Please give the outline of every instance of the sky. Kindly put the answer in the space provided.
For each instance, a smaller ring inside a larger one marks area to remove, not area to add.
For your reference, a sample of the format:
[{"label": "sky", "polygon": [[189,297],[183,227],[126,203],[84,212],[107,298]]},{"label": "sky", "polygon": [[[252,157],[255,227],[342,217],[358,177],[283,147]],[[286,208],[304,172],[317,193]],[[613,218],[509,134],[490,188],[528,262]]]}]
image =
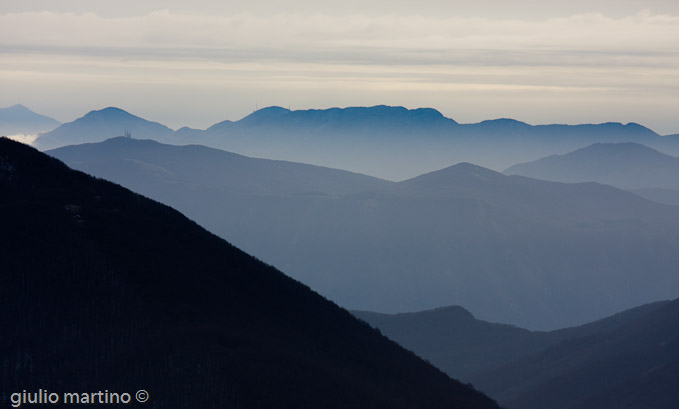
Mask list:
[{"label": "sky", "polygon": [[506,116],[534,124],[565,123],[638,122],[664,135],[679,132],[679,0],[563,0],[392,1],[348,0],[340,2],[302,0],[196,1],[2,0],[0,8],[0,108],[19,103],[66,123],[92,110],[114,105],[142,117],[176,128],[188,126],[202,129],[225,119],[237,120],[260,107],[277,105],[293,109],[306,109],[387,104],[411,108],[432,107],[463,124]]}]

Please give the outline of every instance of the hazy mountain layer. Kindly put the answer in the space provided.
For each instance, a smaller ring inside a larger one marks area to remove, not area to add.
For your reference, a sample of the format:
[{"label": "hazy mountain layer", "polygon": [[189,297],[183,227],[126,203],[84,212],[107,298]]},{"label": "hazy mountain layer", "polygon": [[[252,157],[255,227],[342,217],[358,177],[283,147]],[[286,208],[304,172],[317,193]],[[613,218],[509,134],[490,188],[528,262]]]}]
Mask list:
[{"label": "hazy mountain layer", "polygon": [[613,328],[588,335],[575,337],[553,345],[541,352],[518,361],[471,377],[473,383],[502,401],[508,408],[535,409],[547,407],[558,409],[643,408],[672,409],[679,405],[679,390],[676,386],[679,378],[679,299],[623,322]]},{"label": "hazy mountain layer", "polygon": [[365,311],[354,311],[353,314],[378,329],[385,335],[439,367],[451,376],[468,381],[478,373],[517,361],[521,359],[541,352],[553,345],[570,339],[609,331],[629,321],[640,317],[665,305],[667,300],[633,308],[606,318],[580,326],[550,331],[532,331],[516,326],[489,322],[475,318],[472,313],[459,306],[444,307],[419,312],[388,314]]},{"label": "hazy mountain layer", "polygon": [[[274,265],[342,305],[354,309],[390,312],[419,310],[453,304],[464,305],[482,319],[515,324],[535,329],[550,329],[580,324],[647,302],[679,296],[679,284],[675,278],[679,267],[679,210],[654,203],[627,192],[595,183],[565,184],[504,175],[472,164],[461,164],[396,184],[339,171],[280,162],[258,161],[199,147],[169,147],[146,141],[122,138],[104,143],[64,148],[49,152],[77,168],[110,179],[180,209],[202,225],[263,260]],[[269,172],[277,173],[273,187],[267,184]]]},{"label": "hazy mountain layer", "polygon": [[111,183],[69,169],[60,162],[19,143],[0,138],[0,220],[2,227],[0,290],[0,342],[2,402],[8,406],[11,392],[46,390],[50,392],[130,392],[145,388],[149,393],[149,407],[166,408],[366,408],[498,408],[490,399],[455,381],[396,345],[304,286],[214,236],[174,210]]},{"label": "hazy mountain layer", "polygon": [[649,200],[655,201],[661,203],[675,206],[679,205],[679,189],[646,188],[640,189],[628,189],[632,192]]},{"label": "hazy mountain layer", "polygon": [[658,188],[679,190],[679,158],[668,155],[636,143],[609,143],[605,144],[597,143],[564,155],[553,155],[536,161],[514,165],[506,170],[505,174],[519,175],[554,181],[567,182],[583,182],[592,181],[607,184],[626,189]]},{"label": "hazy mountain layer", "polygon": [[607,123],[595,125],[531,125],[511,119],[490,120],[475,124],[460,124],[432,109],[406,109],[402,107],[375,106],[293,111],[278,107],[263,108],[238,121],[223,121],[204,130],[182,128],[176,132],[113,108],[92,112],[41,137],[36,146],[45,149],[77,143],[96,142],[123,134],[126,128],[131,130],[134,137],[154,139],[165,143],[186,144],[201,144],[251,156],[300,162],[345,169],[393,180],[401,180],[463,161],[471,162],[495,169],[504,169],[511,165],[556,153],[564,153],[597,142],[638,142],[679,155],[679,135],[661,136],[638,124]]},{"label": "hazy mountain layer", "polygon": [[535,332],[516,327],[478,320],[461,307],[449,307],[428,311],[390,315],[367,312],[354,312],[357,316],[373,325],[386,335],[453,375],[473,384],[495,397],[508,408],[643,408],[647,407],[672,409],[679,404],[679,393],[675,387],[679,371],[679,300],[644,305],[586,325],[549,332]]},{"label": "hazy mountain layer", "polygon": [[183,146],[166,145],[150,140],[142,140],[119,137],[110,139],[100,144],[86,144],[59,149],[49,152],[81,169],[111,180],[125,180],[131,182],[143,175],[149,180],[141,179],[138,183],[146,182],[143,190],[153,189],[156,183],[169,183],[184,186],[188,185],[204,187],[226,192],[266,195],[337,195],[384,188],[391,186],[392,182],[356,173],[298,163],[252,158],[199,145]]}]

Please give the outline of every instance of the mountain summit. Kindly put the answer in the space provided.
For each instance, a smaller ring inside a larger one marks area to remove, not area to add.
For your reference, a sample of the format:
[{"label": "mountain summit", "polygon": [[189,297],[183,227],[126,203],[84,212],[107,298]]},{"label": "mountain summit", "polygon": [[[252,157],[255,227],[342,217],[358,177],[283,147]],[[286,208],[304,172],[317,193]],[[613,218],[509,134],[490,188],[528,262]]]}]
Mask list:
[{"label": "mountain summit", "polygon": [[99,110],[91,111],[79,119],[62,125],[56,129],[40,136],[34,145],[42,150],[50,149],[66,145],[102,141],[112,137],[124,135],[127,130],[134,138],[143,138],[164,139],[173,133],[172,129],[158,123],[149,121],[129,113],[119,108],[109,107]]}]

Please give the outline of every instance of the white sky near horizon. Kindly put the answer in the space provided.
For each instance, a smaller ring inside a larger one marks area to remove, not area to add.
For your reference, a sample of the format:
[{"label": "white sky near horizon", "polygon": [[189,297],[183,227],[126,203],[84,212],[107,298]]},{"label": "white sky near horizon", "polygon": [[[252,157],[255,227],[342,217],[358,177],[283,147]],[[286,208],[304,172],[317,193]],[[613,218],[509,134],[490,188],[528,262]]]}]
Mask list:
[{"label": "white sky near horizon", "polygon": [[304,0],[288,1],[187,1],[5,0],[0,4],[0,107],[19,103],[65,123],[93,110],[115,105],[139,116],[177,128],[184,126],[204,128],[225,119],[236,120],[258,108],[273,105],[302,109],[385,104],[435,108],[459,122],[467,123],[506,116],[534,124],[563,123],[638,122],[662,134],[679,132],[679,1],[655,0],[583,1],[524,0],[520,1],[480,0],[470,4],[460,1],[360,1],[328,2]]}]

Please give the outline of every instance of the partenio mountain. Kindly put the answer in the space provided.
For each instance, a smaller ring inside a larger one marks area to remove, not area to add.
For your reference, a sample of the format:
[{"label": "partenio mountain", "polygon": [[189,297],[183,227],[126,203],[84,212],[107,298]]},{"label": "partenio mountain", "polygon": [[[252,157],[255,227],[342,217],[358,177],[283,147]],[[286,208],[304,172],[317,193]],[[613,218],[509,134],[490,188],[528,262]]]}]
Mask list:
[{"label": "partenio mountain", "polygon": [[27,391],[94,393],[101,391],[134,393],[141,388],[149,392],[148,408],[499,408],[492,400],[450,378],[299,283],[218,238],[174,210],[114,184],[85,175],[29,147],[3,138],[0,142],[0,222],[2,226],[0,285],[0,397],[8,407],[11,393]]}]

